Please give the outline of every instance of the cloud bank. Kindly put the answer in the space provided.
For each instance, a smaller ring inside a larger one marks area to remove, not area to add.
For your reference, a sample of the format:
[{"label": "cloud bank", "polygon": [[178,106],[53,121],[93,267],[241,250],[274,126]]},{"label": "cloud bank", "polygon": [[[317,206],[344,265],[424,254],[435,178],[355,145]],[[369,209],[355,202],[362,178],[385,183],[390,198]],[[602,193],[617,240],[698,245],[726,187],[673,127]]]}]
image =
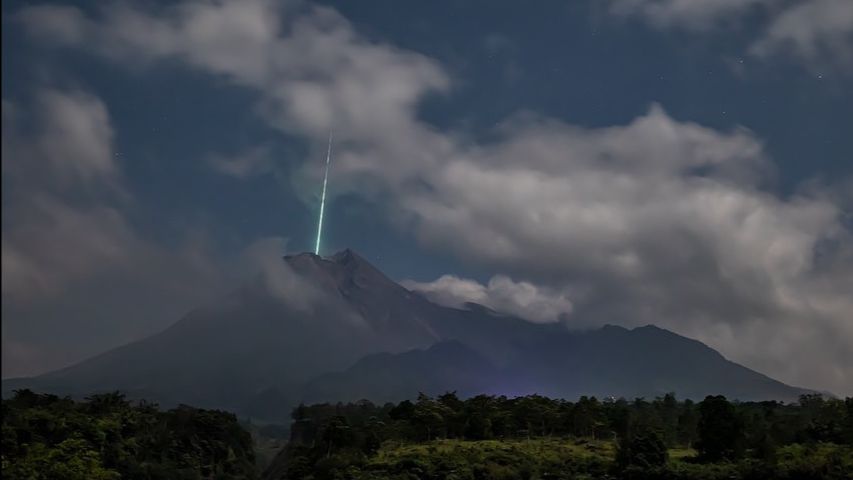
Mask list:
[{"label": "cloud bank", "polygon": [[214,294],[222,287],[222,278],[202,242],[190,236],[183,245],[169,246],[149,242],[127,218],[134,205],[132,197],[123,184],[121,169],[113,148],[114,131],[105,105],[99,98],[86,92],[41,88],[36,91],[32,105],[3,102],[3,185],[4,189],[2,246],[3,376],[24,375],[59,367],[97,352],[103,345],[94,345],[88,332],[99,331],[98,337],[118,344],[158,330]]}]

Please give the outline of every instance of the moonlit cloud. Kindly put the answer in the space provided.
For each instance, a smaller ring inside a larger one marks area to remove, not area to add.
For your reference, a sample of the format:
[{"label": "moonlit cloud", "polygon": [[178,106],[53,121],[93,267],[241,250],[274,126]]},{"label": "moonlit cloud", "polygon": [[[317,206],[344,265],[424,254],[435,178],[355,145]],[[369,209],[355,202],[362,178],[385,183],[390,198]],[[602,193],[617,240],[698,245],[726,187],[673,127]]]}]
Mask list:
[{"label": "moonlit cloud", "polygon": [[618,15],[637,15],[654,25],[661,28],[682,28],[702,31],[711,29],[741,16],[757,8],[764,8],[781,3],[781,0],[610,0],[610,8],[612,13]]},{"label": "moonlit cloud", "polygon": [[678,29],[711,34],[716,30],[742,26],[749,15],[758,13],[767,20],[759,34],[745,50],[759,58],[768,59],[779,57],[789,57],[810,67],[838,68],[847,72],[853,71],[853,2],[846,0],[815,0],[787,2],[780,0],[610,0],[612,14],[641,18],[656,28],[669,29]]},{"label": "moonlit cloud", "polygon": [[[113,154],[114,133],[105,106],[98,98],[81,91],[62,92],[52,89],[42,89],[37,92],[31,109],[25,112],[5,99],[3,105],[3,120],[4,151],[3,168],[4,173],[18,178],[26,177],[54,190],[60,190],[74,188],[86,190],[109,188],[115,193],[121,192],[120,177]],[[27,122],[26,113],[37,127],[36,131],[24,133],[19,126]],[[39,158],[38,162],[28,159]]]},{"label": "moonlit cloud", "polygon": [[758,39],[751,47],[750,52],[760,57],[769,57],[791,55],[807,63],[818,66],[824,65],[837,66],[853,72],[853,2],[845,0],[815,0],[798,4],[786,10],[773,19],[764,36]]},{"label": "moonlit cloud", "polygon": [[[35,92],[33,105],[3,102],[3,165],[4,187],[2,248],[3,376],[40,373],[99,352],[104,337],[117,344],[159,330],[222,288],[222,274],[213,263],[203,243],[190,237],[185,245],[162,245],[147,241],[127,218],[134,205],[124,184],[113,146],[114,131],[106,108],[97,96],[82,92],[43,88]],[[36,130],[22,128],[28,123],[37,125]],[[93,345],[91,331],[99,332]]]},{"label": "moonlit cloud", "polygon": [[34,133],[24,135],[18,127],[23,112],[9,102],[4,102],[4,129],[3,176],[17,181],[9,186],[9,201],[3,203],[3,296],[38,296],[56,290],[69,282],[123,260],[134,244],[134,236],[120,213],[110,206],[95,204],[74,205],[59,197],[79,189],[86,192],[99,186],[119,187],[117,183],[118,174],[112,152],[113,133],[105,107],[96,97],[80,92],[63,92],[45,89],[38,93],[33,111],[34,120],[41,128]]},{"label": "moonlit cloud", "polygon": [[565,294],[540,287],[524,281],[516,282],[504,275],[493,276],[485,286],[474,280],[460,278],[453,275],[445,275],[434,281],[427,282],[404,281],[402,286],[422,293],[432,300],[443,305],[464,309],[466,303],[476,303],[490,308],[498,312],[514,315],[535,323],[552,323],[565,319],[572,309],[572,305]]}]

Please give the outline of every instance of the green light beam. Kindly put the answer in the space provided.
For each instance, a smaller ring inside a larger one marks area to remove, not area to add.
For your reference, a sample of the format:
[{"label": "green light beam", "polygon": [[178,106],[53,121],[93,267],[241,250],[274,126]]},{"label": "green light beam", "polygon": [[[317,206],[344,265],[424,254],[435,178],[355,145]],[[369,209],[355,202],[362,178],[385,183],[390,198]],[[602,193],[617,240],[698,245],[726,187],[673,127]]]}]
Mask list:
[{"label": "green light beam", "polygon": [[324,210],[326,195],[330,161],[332,141],[332,131],[330,130],[325,168],[325,172],[322,192],[317,237],[315,249],[315,254],[319,255],[323,223]]}]

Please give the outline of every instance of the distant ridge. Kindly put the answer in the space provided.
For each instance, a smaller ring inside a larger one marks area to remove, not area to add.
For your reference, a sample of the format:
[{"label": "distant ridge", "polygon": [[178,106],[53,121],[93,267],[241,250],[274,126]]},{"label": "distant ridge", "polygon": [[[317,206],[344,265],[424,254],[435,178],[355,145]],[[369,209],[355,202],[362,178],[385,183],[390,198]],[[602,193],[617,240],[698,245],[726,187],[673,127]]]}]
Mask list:
[{"label": "distant ridge", "polygon": [[582,395],[625,397],[652,397],[674,391],[678,396],[699,399],[711,393],[742,400],[792,400],[809,391],[784,384],[728,360],[705,344],[651,325],[630,329],[608,325],[594,331],[569,331],[564,325],[538,325],[473,304],[461,309],[438,305],[394,282],[358,254],[348,248],[327,258],[308,253],[285,256],[279,267],[280,282],[271,282],[260,277],[234,292],[226,301],[194,310],[163,332],[109,351],[75,365],[36,377],[3,380],[4,396],[19,387],[79,396],[114,389],[166,404],[187,403],[200,406],[222,408],[271,420],[287,419],[290,407],[302,401],[352,400],[362,397],[378,401],[406,399],[418,391],[437,393],[453,390],[466,394],[488,393],[514,395],[532,393],[572,399]]}]

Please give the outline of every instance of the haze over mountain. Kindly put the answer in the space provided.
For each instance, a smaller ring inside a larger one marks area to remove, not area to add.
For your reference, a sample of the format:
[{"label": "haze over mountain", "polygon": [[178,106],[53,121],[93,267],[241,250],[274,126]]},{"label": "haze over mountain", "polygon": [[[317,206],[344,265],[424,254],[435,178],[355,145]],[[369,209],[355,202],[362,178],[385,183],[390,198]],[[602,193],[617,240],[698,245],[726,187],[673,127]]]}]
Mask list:
[{"label": "haze over mountain", "polygon": [[4,380],[4,394],[21,387],[78,395],[113,389],[167,404],[179,403],[224,408],[263,419],[282,420],[298,402],[368,399],[379,402],[455,390],[464,396],[486,393],[516,395],[535,393],[572,399],[581,395],[649,397],[672,391],[681,397],[700,398],[713,393],[744,400],[769,399],[792,400],[805,390],[789,386],[729,361],[706,345],[650,325],[630,330],[612,325],[589,331],[571,331],[563,324],[536,324],[471,303],[460,309],[443,306],[397,284],[349,249],[326,258],[307,253],[286,257],[240,289],[215,304],[196,309],[163,332],[117,348],[70,367],[35,377]]}]

